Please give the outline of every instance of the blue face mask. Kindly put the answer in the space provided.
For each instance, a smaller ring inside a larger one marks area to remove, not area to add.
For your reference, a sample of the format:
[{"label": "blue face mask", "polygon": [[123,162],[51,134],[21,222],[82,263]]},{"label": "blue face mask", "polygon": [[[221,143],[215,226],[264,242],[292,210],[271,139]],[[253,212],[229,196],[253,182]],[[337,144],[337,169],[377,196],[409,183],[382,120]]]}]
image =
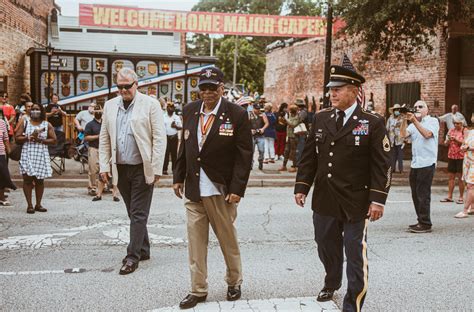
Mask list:
[{"label": "blue face mask", "polygon": [[394,116],[399,116],[400,114],[400,112],[398,111],[394,111]]}]

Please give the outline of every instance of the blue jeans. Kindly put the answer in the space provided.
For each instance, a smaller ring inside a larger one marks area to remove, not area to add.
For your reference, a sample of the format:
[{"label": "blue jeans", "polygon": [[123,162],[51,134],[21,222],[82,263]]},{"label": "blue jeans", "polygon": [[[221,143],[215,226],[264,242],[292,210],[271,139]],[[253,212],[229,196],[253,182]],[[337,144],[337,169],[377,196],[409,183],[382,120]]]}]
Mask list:
[{"label": "blue jeans", "polygon": [[412,199],[414,204],[417,217],[419,223],[425,225],[432,226],[430,215],[431,190],[432,182],[435,171],[435,164],[428,167],[418,168],[412,168],[410,172],[409,179],[412,195]]},{"label": "blue jeans", "polygon": [[262,136],[255,136],[253,137],[254,145],[254,154],[255,152],[255,144],[257,147],[259,155],[258,158],[259,163],[263,162],[264,158],[265,142],[265,138]]},{"label": "blue jeans", "polygon": [[398,169],[401,173],[403,170],[403,154],[402,145],[395,145],[393,146],[392,157],[392,171],[395,172],[396,170],[396,165],[398,162]]}]

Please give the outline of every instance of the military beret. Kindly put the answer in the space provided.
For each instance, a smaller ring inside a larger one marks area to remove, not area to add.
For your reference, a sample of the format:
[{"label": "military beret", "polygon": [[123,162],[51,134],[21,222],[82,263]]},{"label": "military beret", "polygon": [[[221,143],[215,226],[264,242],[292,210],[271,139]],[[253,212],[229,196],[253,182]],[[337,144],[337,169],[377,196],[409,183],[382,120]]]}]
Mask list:
[{"label": "military beret", "polygon": [[330,77],[329,82],[326,87],[337,87],[342,86],[347,84],[351,84],[356,86],[360,86],[361,84],[365,82],[365,78],[361,75],[354,71],[345,67],[336,65],[332,65],[330,69]]}]

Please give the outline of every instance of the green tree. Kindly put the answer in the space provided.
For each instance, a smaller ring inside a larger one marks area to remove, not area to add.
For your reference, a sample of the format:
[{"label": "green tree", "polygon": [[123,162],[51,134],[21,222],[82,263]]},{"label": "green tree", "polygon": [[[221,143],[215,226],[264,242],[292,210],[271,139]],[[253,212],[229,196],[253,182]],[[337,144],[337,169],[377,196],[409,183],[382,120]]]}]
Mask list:
[{"label": "green tree", "polygon": [[446,26],[453,21],[460,20],[470,21],[473,25],[474,0],[408,0],[404,1],[394,0],[379,1],[375,0],[339,0],[335,6],[336,15],[339,15],[346,23],[346,27],[342,30],[348,35],[359,36],[365,47],[365,56],[366,60],[375,55],[382,60],[386,59],[391,53],[408,62],[413,59],[414,54],[425,48],[432,52],[431,38],[441,29],[446,35]]},{"label": "green tree", "polygon": [[286,4],[289,14],[287,15],[298,16],[321,16],[321,10],[323,2],[320,0],[287,0]]},{"label": "green tree", "polygon": [[[261,92],[263,89],[263,80],[265,68],[265,53],[260,50],[250,41],[245,38],[240,37],[237,39],[238,43],[238,53],[236,78],[236,82],[239,83],[244,84],[247,89],[251,91],[257,91]],[[235,45],[235,38],[228,36],[221,41],[220,48],[215,55],[218,57],[217,65],[223,72],[227,81],[232,81],[233,77],[233,64]]]}]

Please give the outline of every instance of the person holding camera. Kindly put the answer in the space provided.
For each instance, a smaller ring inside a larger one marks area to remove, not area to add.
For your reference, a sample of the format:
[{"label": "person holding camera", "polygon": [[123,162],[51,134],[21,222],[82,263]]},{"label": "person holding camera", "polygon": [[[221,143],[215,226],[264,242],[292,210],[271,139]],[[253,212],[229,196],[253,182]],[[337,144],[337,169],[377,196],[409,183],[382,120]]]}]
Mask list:
[{"label": "person holding camera", "polygon": [[165,154],[164,162],[163,167],[163,174],[166,175],[168,174],[168,168],[170,157],[171,155],[172,171],[175,169],[177,155],[178,145],[178,131],[182,129],[182,123],[181,119],[175,112],[175,106],[173,102],[167,102],[166,112],[164,114],[164,121],[166,129],[167,141],[167,146]]},{"label": "person holding camera", "polygon": [[58,103],[59,99],[59,97],[56,93],[51,96],[51,103],[46,106],[46,116],[49,123],[53,126],[55,131],[59,131],[64,132],[63,120],[63,116],[66,116],[66,112],[63,111],[61,107]]},{"label": "person holding camera", "polygon": [[414,105],[415,112],[407,111],[403,113],[406,119],[412,123],[409,126],[403,125],[400,131],[402,137],[406,139],[410,138],[412,142],[412,156],[411,169],[409,179],[412,195],[412,199],[414,204],[418,222],[412,225],[409,225],[408,230],[413,233],[427,233],[432,231],[432,225],[430,213],[431,192],[431,188],[437,160],[438,148],[439,123],[437,119],[428,115],[429,110],[426,102],[419,100]]},{"label": "person holding camera", "polygon": [[[21,154],[21,158],[19,162],[20,172],[23,176],[23,188],[27,203],[27,213],[32,214],[36,212],[45,212],[48,210],[41,205],[44,189],[44,179],[52,176],[52,169],[50,163],[50,158],[48,148],[49,145],[55,145],[57,141],[53,126],[46,120],[46,115],[44,107],[40,104],[34,103],[31,108],[30,117],[27,122],[21,123],[15,131],[16,142],[23,145]],[[35,189],[36,200],[36,204],[33,208],[32,199],[32,192],[33,188]]]},{"label": "person holding camera", "polygon": [[402,106],[396,104],[388,110],[392,112],[387,121],[386,126],[388,133],[391,146],[393,148],[392,157],[392,168],[393,172],[396,172],[396,166],[398,162],[398,172],[401,173],[403,172],[403,154],[404,140],[400,134],[400,129],[403,123],[406,123],[406,119],[402,117],[400,110]]}]

